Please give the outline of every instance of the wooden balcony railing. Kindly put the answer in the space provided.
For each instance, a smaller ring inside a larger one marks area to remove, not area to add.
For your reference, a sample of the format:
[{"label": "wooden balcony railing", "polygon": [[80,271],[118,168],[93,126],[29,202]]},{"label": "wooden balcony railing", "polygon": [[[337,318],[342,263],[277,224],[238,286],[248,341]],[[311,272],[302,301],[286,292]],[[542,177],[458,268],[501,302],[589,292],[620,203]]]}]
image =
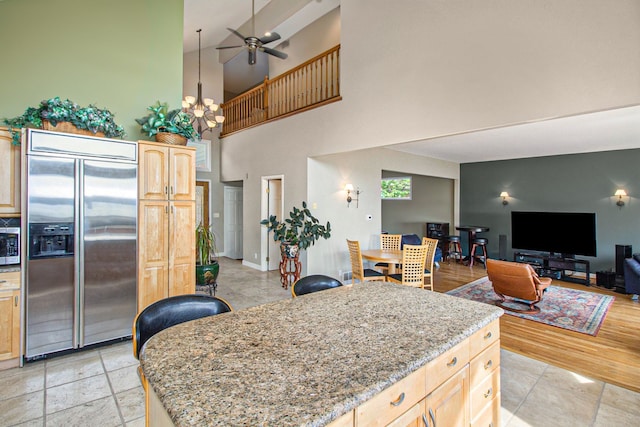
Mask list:
[{"label": "wooden balcony railing", "polygon": [[331,49],[311,59],[289,71],[272,79],[265,77],[264,83],[240,95],[221,105],[225,118],[220,136],[223,136],[263,123],[324,105],[328,103],[340,100],[340,44]]}]

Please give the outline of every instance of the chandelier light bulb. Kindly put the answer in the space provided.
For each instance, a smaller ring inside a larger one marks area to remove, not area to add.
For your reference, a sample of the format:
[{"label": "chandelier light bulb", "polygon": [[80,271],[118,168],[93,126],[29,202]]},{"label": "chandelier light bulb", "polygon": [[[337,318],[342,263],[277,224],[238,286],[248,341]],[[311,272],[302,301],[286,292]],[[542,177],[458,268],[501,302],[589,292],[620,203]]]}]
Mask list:
[{"label": "chandelier light bulb", "polygon": [[212,104],[210,107],[211,110],[214,111],[214,112],[218,110],[219,106],[218,104]]},{"label": "chandelier light bulb", "polygon": [[[193,96],[186,96],[184,100],[190,105],[194,104],[196,100],[197,99]],[[188,108],[187,106],[186,108]]]},{"label": "chandelier light bulb", "polygon": [[209,120],[206,121],[206,122],[209,127],[212,128],[216,127],[217,123],[217,122]]},{"label": "chandelier light bulb", "polygon": [[215,116],[215,119],[217,123],[223,123],[225,119],[225,117],[220,115],[216,115],[218,116]]},{"label": "chandelier light bulb", "polygon": [[194,107],[193,114],[198,118],[202,118],[204,115],[204,109],[196,107],[195,109]]},{"label": "chandelier light bulb", "polygon": [[209,108],[213,103],[214,105],[214,100],[210,98],[204,98],[204,105],[208,106]]}]

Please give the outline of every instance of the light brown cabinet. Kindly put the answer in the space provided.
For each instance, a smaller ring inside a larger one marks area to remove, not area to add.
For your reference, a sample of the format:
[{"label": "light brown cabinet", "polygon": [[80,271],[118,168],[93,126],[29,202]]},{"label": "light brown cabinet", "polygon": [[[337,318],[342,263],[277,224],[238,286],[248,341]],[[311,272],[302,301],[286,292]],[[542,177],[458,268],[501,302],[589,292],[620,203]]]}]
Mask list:
[{"label": "light brown cabinet", "polygon": [[139,141],[139,168],[138,243],[138,312],[157,300],[171,296],[195,292],[195,149],[188,147],[179,147]]},{"label": "light brown cabinet", "polygon": [[0,126],[0,181],[3,185],[0,185],[0,212],[1,216],[12,217],[20,215],[20,206],[21,201],[20,196],[20,146],[13,145],[11,135],[6,128]]},{"label": "light brown cabinet", "polygon": [[0,361],[17,358],[19,356],[20,332],[20,271],[14,272],[6,272],[0,273]]},{"label": "light brown cabinet", "polygon": [[496,320],[483,328],[467,339],[446,351],[423,367],[389,387],[355,409],[355,425],[405,427],[412,426],[444,426],[451,427],[500,425],[500,379],[499,372],[500,358],[499,321]]}]

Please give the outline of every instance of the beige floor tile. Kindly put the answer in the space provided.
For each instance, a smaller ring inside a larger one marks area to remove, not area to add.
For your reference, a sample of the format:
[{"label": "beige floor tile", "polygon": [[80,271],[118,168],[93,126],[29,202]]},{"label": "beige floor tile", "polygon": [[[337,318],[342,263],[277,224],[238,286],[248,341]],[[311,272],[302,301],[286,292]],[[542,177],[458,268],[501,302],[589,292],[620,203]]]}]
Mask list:
[{"label": "beige floor tile", "polygon": [[631,427],[640,425],[640,421],[637,413],[624,411],[616,407],[601,403],[597,415],[596,420],[593,426],[596,427],[610,427],[614,426],[619,427],[627,426]]},{"label": "beige floor tile", "polygon": [[68,359],[63,363],[57,363],[52,366],[47,365],[46,370],[46,385],[48,388],[63,384],[98,375],[103,374],[104,370],[100,357],[98,353],[94,353],[88,357],[82,357],[78,359]]},{"label": "beige floor tile", "polygon": [[516,372],[524,372],[533,376],[541,376],[549,365],[547,364],[510,351],[501,350],[501,359],[500,364],[502,368],[507,368]]},{"label": "beige floor tile", "polygon": [[122,392],[116,394],[116,397],[121,414],[126,422],[137,419],[145,416],[145,395],[142,387],[138,387],[133,389]]},{"label": "beige floor tile", "polygon": [[31,420],[35,420],[43,417],[44,395],[44,391],[38,391],[36,392],[22,395],[5,400],[0,401],[0,412],[3,425],[13,425],[25,422]]},{"label": "beige floor tile", "polygon": [[514,413],[520,406],[540,377],[532,374],[526,371],[519,371],[501,365],[501,404],[502,408]]},{"label": "beige floor tile", "polygon": [[549,365],[537,384],[542,385],[548,384],[551,387],[564,390],[569,391],[572,396],[581,397],[587,400],[595,402],[599,400],[604,387],[604,383],[600,381],[591,379],[555,366]]},{"label": "beige floor tile", "polygon": [[108,372],[108,377],[114,392],[117,393],[141,386],[141,382],[138,373],[138,364]]},{"label": "beige floor tile", "polygon": [[597,401],[574,395],[571,391],[559,388],[549,382],[543,383],[538,382],[515,413],[508,425],[521,425],[517,421],[525,422],[532,426],[544,426],[565,427],[590,426],[595,418],[597,407]]},{"label": "beige floor tile", "polygon": [[132,341],[128,341],[128,345],[119,345],[112,349],[106,349],[100,352],[104,364],[107,371],[111,371],[134,365],[138,365],[139,361],[133,356],[132,349]]},{"label": "beige floor tile", "polygon": [[46,427],[68,427],[75,426],[79,427],[90,426],[111,427],[122,426],[122,422],[114,399],[111,395],[104,398],[88,402],[78,406],[73,407],[47,415]]},{"label": "beige floor tile", "polygon": [[130,421],[126,423],[126,427],[145,427],[145,417],[141,417],[134,420]]},{"label": "beige floor tile", "polygon": [[[602,403],[636,415],[636,416],[640,417],[640,394],[611,384],[605,384],[604,392],[601,399]],[[638,424],[640,425],[640,420]]]},{"label": "beige floor tile", "polygon": [[70,361],[77,361],[94,357],[98,354],[98,349],[91,349],[89,350],[80,350],[69,353],[62,356],[57,356],[46,360],[46,367],[49,368],[54,366],[66,364]]},{"label": "beige floor tile", "polygon": [[46,413],[49,414],[84,404],[88,402],[109,396],[112,394],[105,374],[103,374],[46,389]]},{"label": "beige floor tile", "polygon": [[44,427],[45,423],[44,418],[38,418],[38,419],[27,421],[23,423],[13,425],[12,427]]},{"label": "beige floor tile", "polygon": [[12,375],[0,380],[2,384],[0,395],[0,399],[6,399],[41,390],[44,390],[44,369],[36,369],[20,370],[20,368],[14,368],[19,370]]},{"label": "beige floor tile", "polygon": [[0,371],[0,380],[11,377],[17,375],[23,375],[27,373],[36,372],[40,372],[41,374],[44,372],[45,362],[43,361],[34,362],[25,364],[21,369],[20,367],[12,368]]}]

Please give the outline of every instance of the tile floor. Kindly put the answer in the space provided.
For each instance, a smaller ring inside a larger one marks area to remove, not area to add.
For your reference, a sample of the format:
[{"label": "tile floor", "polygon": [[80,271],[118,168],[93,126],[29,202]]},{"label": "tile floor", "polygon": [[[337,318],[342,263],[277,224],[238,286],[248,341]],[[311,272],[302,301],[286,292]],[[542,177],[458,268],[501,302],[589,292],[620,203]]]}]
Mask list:
[{"label": "tile floor", "polygon": [[[28,364],[24,367],[0,371],[0,426],[144,426],[144,397],[136,371],[138,363],[131,353],[131,341]],[[503,350],[501,364],[502,425],[506,427],[569,426],[594,426],[603,427],[636,426],[640,417],[640,394],[612,385],[582,377],[571,372],[510,352]],[[290,297],[290,291],[282,289],[277,273],[264,273],[240,266],[241,262],[222,259],[217,295],[229,301],[236,310],[266,302]]]}]

